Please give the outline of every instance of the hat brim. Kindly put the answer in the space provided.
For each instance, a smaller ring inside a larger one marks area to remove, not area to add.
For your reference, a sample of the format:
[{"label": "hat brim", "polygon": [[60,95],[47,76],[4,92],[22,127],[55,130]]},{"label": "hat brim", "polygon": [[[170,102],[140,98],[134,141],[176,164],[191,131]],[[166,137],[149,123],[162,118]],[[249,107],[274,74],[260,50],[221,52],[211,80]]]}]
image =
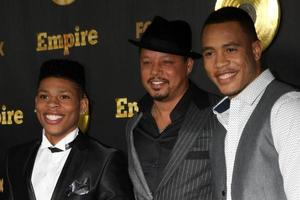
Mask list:
[{"label": "hat brim", "polygon": [[202,57],[202,55],[196,52],[189,51],[191,52],[185,52],[173,49],[166,47],[155,45],[154,45],[150,43],[144,43],[140,41],[136,41],[131,39],[128,39],[129,42],[134,45],[138,47],[147,49],[160,52],[168,53],[178,55],[190,57],[194,59],[198,59]]}]

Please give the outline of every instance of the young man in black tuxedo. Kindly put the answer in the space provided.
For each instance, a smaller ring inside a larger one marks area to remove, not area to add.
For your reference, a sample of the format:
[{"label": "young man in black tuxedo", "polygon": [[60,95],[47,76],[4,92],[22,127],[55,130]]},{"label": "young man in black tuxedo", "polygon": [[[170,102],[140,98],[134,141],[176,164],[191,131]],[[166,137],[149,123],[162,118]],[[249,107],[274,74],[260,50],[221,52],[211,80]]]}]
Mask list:
[{"label": "young man in black tuxedo", "polygon": [[67,60],[51,60],[44,63],[41,68],[38,83],[38,87],[35,101],[36,115],[43,129],[42,137],[38,140],[25,144],[14,147],[8,152],[6,162],[6,170],[4,186],[5,199],[14,200],[60,200],[69,199],[78,200],[82,199],[89,200],[133,200],[131,183],[128,176],[126,160],[118,150],[105,146],[80,131],[78,125],[80,115],[86,112],[88,108],[88,99],[86,94],[84,70],[83,66],[76,62]]}]

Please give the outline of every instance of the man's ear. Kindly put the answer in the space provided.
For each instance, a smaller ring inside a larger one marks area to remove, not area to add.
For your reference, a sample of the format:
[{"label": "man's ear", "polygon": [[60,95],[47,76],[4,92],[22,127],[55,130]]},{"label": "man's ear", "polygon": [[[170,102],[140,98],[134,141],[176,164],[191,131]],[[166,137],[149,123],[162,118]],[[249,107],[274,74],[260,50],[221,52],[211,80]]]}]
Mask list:
[{"label": "man's ear", "polygon": [[261,41],[259,40],[257,40],[253,42],[252,45],[252,50],[255,60],[258,61],[261,59],[262,54],[263,50],[263,46]]},{"label": "man's ear", "polygon": [[88,112],[89,106],[89,101],[86,95],[84,95],[84,96],[80,101],[80,114],[86,114]]},{"label": "man's ear", "polygon": [[186,63],[187,61],[187,75],[189,75],[192,71],[194,63],[194,60],[193,59],[189,57],[189,59],[188,57]]}]

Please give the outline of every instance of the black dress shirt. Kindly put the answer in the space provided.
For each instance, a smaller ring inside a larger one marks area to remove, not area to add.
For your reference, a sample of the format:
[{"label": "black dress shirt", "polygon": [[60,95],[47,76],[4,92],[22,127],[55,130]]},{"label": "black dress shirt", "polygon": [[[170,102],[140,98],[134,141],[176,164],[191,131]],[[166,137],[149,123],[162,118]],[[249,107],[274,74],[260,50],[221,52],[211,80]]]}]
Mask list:
[{"label": "black dress shirt", "polygon": [[151,110],[153,103],[152,99],[148,94],[143,98],[139,104],[143,116],[137,126],[134,130],[133,134],[134,138],[134,144],[146,179],[151,192],[155,191],[162,177],[163,171],[165,167],[169,160],[171,152],[177,140],[178,133],[184,120],[185,113],[186,113],[192,99],[192,92],[190,87],[177,104],[170,114],[171,122],[164,130],[160,133],[154,118],[151,114]]}]

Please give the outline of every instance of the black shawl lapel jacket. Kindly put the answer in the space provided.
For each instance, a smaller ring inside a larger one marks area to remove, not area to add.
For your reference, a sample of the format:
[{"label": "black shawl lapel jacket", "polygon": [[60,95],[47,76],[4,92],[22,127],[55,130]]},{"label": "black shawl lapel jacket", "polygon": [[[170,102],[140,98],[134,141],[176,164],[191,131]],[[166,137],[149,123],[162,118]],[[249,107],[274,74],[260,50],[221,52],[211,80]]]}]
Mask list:
[{"label": "black shawl lapel jacket", "polygon": [[[131,183],[128,176],[126,160],[120,151],[105,146],[86,135],[80,133],[75,140],[73,146],[59,177],[52,195],[51,200],[78,200],[82,199],[89,200],[132,200],[133,196]],[[42,141],[38,140],[12,148],[7,155],[6,164],[5,182],[4,189],[5,199],[12,200],[36,200],[31,182],[31,176],[37,151]]]}]

